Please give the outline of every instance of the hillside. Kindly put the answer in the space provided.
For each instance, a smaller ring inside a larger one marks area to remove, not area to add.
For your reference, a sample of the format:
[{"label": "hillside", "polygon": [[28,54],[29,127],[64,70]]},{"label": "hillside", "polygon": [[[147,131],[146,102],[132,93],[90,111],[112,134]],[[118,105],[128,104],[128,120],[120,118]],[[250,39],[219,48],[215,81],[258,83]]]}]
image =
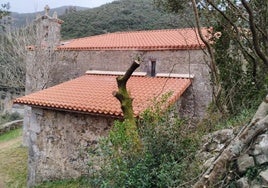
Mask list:
[{"label": "hillside", "polygon": [[134,30],[148,30],[155,29],[189,27],[193,25],[191,19],[192,21],[190,14],[184,14],[176,15],[163,12],[157,9],[154,5],[152,0],[119,0],[99,7],[82,11],[79,11],[65,15],[60,16],[60,19],[64,20],[62,27],[62,35],[63,39],[82,37],[93,35],[101,34],[109,32],[123,31]]},{"label": "hillside", "polygon": [[[32,22],[35,18],[37,14],[44,14],[44,11],[40,11],[42,12],[30,13],[20,13],[12,12],[10,16],[12,17],[13,27],[20,27],[24,26],[28,23]],[[51,9],[50,12],[52,15],[55,12],[57,12],[58,15],[62,15],[66,13],[67,12],[72,9],[78,11],[85,10],[89,8],[74,6],[62,6],[62,7]]]}]

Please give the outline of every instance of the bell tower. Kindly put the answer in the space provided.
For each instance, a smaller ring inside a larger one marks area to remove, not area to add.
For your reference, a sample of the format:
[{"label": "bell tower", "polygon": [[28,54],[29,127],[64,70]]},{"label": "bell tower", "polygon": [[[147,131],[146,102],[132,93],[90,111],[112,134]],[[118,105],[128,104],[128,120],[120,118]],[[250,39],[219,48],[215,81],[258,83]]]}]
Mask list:
[{"label": "bell tower", "polygon": [[[58,65],[56,61],[56,50],[60,43],[60,33],[61,25],[63,22],[62,20],[58,19],[56,11],[51,17],[49,14],[50,7],[46,4],[44,15],[37,15],[37,16],[34,22],[34,27],[35,43],[28,47],[28,51],[26,59],[26,73],[25,94],[32,93],[49,87],[53,85],[53,72],[57,69]],[[30,127],[31,111],[31,107],[25,107],[24,121],[23,132],[23,144],[28,146],[31,141],[29,137],[29,132],[32,131]]]},{"label": "bell tower", "polygon": [[56,65],[55,58],[56,54],[55,53],[56,49],[60,44],[60,37],[61,39],[60,33],[61,25],[63,22],[62,20],[58,19],[56,11],[51,17],[49,14],[50,7],[47,4],[45,7],[45,15],[37,15],[37,16],[34,22],[35,30],[35,44],[28,47],[28,55],[26,61],[27,68],[26,69],[26,94],[27,94],[44,89],[52,85],[53,76],[51,75],[53,70],[54,70]]},{"label": "bell tower", "polygon": [[62,20],[58,19],[57,14],[55,11],[52,17],[49,15],[49,11],[50,9],[48,5],[46,5],[44,9],[45,10],[45,14],[41,16],[42,15],[39,15],[37,16],[35,21],[36,29],[36,46],[38,46],[44,49],[47,48],[53,49],[59,45],[60,43],[60,33],[61,25],[63,22]]}]

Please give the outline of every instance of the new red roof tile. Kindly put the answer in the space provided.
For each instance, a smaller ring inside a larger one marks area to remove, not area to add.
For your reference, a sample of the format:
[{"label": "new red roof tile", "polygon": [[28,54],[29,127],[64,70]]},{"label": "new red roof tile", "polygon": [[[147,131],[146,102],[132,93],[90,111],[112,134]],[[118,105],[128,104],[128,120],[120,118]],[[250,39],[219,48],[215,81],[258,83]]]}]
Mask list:
[{"label": "new red roof tile", "polygon": [[[88,74],[55,86],[26,96],[15,99],[13,103],[23,104],[43,108],[47,108],[59,110],[75,111],[79,112],[103,115],[116,116],[122,116],[122,113],[119,101],[112,95],[112,91],[117,91],[116,75],[98,75]],[[133,99],[133,105],[135,116],[137,116],[143,111],[153,104],[153,99],[160,96],[165,93],[172,92],[172,95],[169,97],[168,102],[175,102],[188,87],[191,83],[190,79],[159,77],[132,76],[127,83],[127,87]]]},{"label": "new red roof tile", "polygon": [[[205,47],[198,34],[196,29],[188,28],[182,29],[155,30],[140,31],[120,32],[104,34],[100,35],[83,38],[75,39],[57,48],[60,50],[143,50],[147,51],[156,50],[175,50],[196,49],[200,49]],[[209,30],[203,27],[202,32],[206,37],[209,37]]]}]

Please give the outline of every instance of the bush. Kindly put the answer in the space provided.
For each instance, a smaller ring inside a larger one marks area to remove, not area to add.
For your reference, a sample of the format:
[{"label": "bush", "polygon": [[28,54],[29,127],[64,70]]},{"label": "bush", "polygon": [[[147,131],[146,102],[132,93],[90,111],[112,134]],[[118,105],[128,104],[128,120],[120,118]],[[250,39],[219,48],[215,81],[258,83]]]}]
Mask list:
[{"label": "bush", "polygon": [[[125,126],[123,122],[117,122],[110,132],[109,136],[101,141],[99,151],[92,154],[92,157],[99,157],[98,167],[96,171],[96,163],[90,165],[90,170],[91,174],[89,180],[93,186],[102,187],[174,187],[179,185],[186,180],[193,179],[189,175],[192,161],[193,161],[197,147],[197,141],[195,135],[190,132],[184,126],[186,123],[174,115],[172,109],[167,111],[166,113],[162,113],[157,109],[161,108],[154,108],[154,110],[148,110],[143,114],[138,123],[139,127],[139,135],[142,142],[142,149],[139,151],[133,151],[131,140],[124,133]],[[173,114],[172,118],[170,114]]]}]

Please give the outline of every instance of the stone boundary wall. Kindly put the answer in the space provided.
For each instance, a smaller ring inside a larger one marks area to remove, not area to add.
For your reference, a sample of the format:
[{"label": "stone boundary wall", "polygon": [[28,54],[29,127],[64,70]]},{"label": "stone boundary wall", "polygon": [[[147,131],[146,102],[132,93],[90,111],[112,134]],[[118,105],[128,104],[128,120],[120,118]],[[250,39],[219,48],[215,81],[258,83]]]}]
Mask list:
[{"label": "stone boundary wall", "polygon": [[[230,169],[229,174],[225,175],[230,179],[235,178],[237,179],[232,183],[238,188],[257,188],[268,187],[268,132],[259,135],[252,141],[249,148],[247,148],[242,152],[238,158],[233,161],[235,167],[234,169]],[[200,160],[201,164],[203,164],[204,169],[207,169],[214,161],[221,152],[227,145],[235,136],[239,131],[236,127],[236,129],[226,129],[217,131],[205,136],[203,139],[203,146],[201,151],[197,156]]]},{"label": "stone boundary wall", "polygon": [[0,125],[0,135],[1,135],[10,131],[11,130],[18,129],[16,128],[22,127],[23,123],[23,120],[14,120],[16,121],[9,122],[2,125]]}]

